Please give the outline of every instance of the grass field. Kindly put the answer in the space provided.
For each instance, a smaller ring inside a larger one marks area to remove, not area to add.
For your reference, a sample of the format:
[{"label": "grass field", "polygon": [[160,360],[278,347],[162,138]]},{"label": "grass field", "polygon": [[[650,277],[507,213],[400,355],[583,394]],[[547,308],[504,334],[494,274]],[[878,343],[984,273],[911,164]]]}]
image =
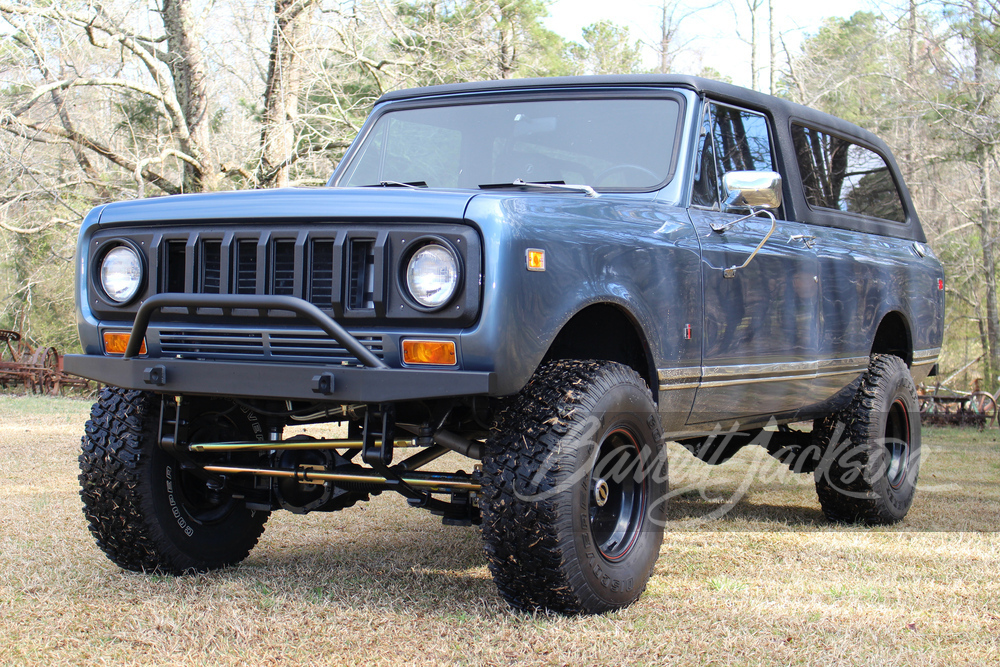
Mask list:
[{"label": "grass field", "polygon": [[958,429],[925,429],[923,466],[917,499],[905,523],[890,529],[837,528],[824,521],[809,478],[790,475],[758,448],[748,448],[722,466],[710,468],[671,446],[672,485],[678,492],[655,575],[637,605],[603,617],[568,618],[510,612],[494,592],[476,528],[447,528],[431,514],[408,508],[401,498],[390,494],[338,514],[273,515],[260,544],[241,566],[201,576],[171,577],[125,573],[110,563],[95,546],[84,524],[77,488],[76,453],[90,404],[78,400],[0,395],[0,665],[87,664],[295,665],[300,664],[464,664],[917,665],[1000,664],[1000,433]]}]

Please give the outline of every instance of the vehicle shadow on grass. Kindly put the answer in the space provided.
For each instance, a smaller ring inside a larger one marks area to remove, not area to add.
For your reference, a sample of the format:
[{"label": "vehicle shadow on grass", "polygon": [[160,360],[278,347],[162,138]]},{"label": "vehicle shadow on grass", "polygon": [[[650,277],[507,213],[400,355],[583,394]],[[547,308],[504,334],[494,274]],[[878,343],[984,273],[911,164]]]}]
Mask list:
[{"label": "vehicle shadow on grass", "polygon": [[448,528],[432,527],[426,530],[385,530],[380,532],[360,531],[352,535],[306,536],[297,544],[261,544],[240,567],[226,571],[233,579],[252,579],[263,584],[271,594],[292,596],[316,604],[334,603],[338,606],[369,609],[376,606],[398,610],[400,599],[406,600],[408,609],[438,613],[444,604],[467,613],[481,614],[507,609],[498,595],[486,566],[486,559],[478,530],[473,528]]},{"label": "vehicle shadow on grass", "polygon": [[727,531],[736,529],[741,530],[751,529],[770,530],[813,530],[820,527],[830,525],[820,509],[811,507],[759,503],[743,500],[731,505],[723,502],[710,502],[700,498],[692,498],[681,497],[671,499],[668,505],[666,516],[668,523],[668,529],[688,526],[694,529]]},{"label": "vehicle shadow on grass", "polygon": [[[381,607],[397,609],[400,598],[407,600],[408,608],[431,612],[439,611],[442,604],[474,614],[489,614],[509,609],[495,592],[478,528],[445,527],[427,522],[406,522],[402,525],[347,526],[346,530],[321,530],[289,531],[283,526],[265,538],[240,567],[225,571],[234,580],[254,580],[272,595],[286,595],[316,603],[361,608]],[[819,509],[741,501],[716,518],[712,513],[723,506],[700,499],[676,497],[669,502],[666,531],[688,528],[701,531],[790,530],[813,530],[828,524]]]},{"label": "vehicle shadow on grass", "polygon": [[[268,595],[293,597],[309,603],[359,609],[381,608],[398,610],[399,600],[407,600],[407,609],[438,614],[443,604],[458,612],[479,616],[507,612],[508,608],[498,595],[490,576],[479,530],[418,523],[401,526],[384,525],[378,530],[362,527],[331,531],[305,531],[289,534],[283,529],[273,540],[266,537],[241,567],[228,570],[224,576],[237,580],[249,580]],[[675,499],[669,505],[667,531],[687,527],[697,530],[813,530],[828,523],[817,508],[740,502],[715,521],[701,521],[720,505],[692,499]]]}]

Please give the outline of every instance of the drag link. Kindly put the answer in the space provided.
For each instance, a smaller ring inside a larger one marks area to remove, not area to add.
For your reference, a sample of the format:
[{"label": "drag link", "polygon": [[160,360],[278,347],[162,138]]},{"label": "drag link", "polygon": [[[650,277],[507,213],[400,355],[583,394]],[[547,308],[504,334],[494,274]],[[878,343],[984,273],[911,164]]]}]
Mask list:
[{"label": "drag link", "polygon": [[[322,472],[303,466],[299,466],[292,470],[264,469],[224,466],[205,466],[204,470],[212,473],[228,475],[239,475],[244,474],[268,477],[289,478],[304,484],[320,484],[324,482],[370,484],[388,487],[392,486],[390,479],[382,475],[368,472],[361,468],[347,472]],[[427,489],[433,492],[470,491],[479,492],[482,486],[469,475],[460,473],[438,473],[413,471],[399,475],[399,479],[410,486]]]}]

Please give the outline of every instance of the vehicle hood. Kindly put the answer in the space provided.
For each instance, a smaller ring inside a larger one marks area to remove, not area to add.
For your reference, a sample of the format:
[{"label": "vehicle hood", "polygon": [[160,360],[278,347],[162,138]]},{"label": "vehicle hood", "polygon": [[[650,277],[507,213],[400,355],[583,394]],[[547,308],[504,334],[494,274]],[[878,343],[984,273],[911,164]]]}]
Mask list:
[{"label": "vehicle hood", "polygon": [[390,221],[417,220],[462,220],[468,203],[477,193],[456,191],[373,188],[286,188],[278,189],[179,195],[113,203],[104,207],[100,214],[99,227],[110,227],[128,224],[173,222],[186,223],[193,221],[238,222],[255,220],[332,222],[371,219]]}]

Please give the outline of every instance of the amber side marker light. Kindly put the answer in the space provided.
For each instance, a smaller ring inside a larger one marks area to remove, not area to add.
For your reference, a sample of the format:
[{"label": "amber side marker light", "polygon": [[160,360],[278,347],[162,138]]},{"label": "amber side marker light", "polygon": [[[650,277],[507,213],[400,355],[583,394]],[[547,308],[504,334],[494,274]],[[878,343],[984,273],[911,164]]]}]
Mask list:
[{"label": "amber side marker light", "polygon": [[545,261],[545,251],[541,249],[527,249],[526,254],[526,266],[529,271],[534,271],[543,272],[546,270]]},{"label": "amber side marker light", "polygon": [[[105,353],[109,355],[124,355],[130,339],[130,332],[118,332],[104,331],[103,337]],[[143,339],[139,353],[145,355],[147,351],[145,342]]]},{"label": "amber side marker light", "polygon": [[457,364],[455,343],[451,341],[411,340],[403,340],[402,344],[403,352],[403,362],[409,364],[422,364],[445,365],[451,366]]}]

